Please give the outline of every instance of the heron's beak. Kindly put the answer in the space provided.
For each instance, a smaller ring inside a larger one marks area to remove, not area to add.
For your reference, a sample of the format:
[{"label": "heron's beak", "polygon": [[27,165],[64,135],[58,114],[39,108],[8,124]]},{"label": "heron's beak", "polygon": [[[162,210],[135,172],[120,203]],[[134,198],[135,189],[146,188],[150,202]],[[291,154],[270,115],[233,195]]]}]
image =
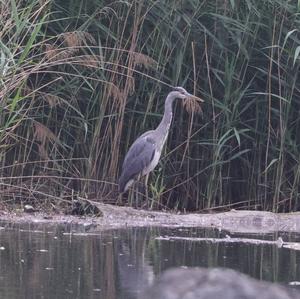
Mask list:
[{"label": "heron's beak", "polygon": [[204,102],[204,100],[191,94],[188,94],[187,99],[195,100],[199,102]]}]

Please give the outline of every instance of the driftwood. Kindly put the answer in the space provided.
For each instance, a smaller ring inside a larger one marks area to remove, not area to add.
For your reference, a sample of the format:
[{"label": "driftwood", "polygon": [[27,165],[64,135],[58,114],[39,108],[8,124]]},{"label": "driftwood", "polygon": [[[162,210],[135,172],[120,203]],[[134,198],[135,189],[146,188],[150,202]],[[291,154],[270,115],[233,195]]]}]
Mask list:
[{"label": "driftwood", "polygon": [[16,215],[12,213],[4,213],[0,214],[0,221],[7,221],[17,223],[54,224],[69,223],[76,224],[78,228],[81,227],[80,232],[93,232],[117,228],[153,226],[175,228],[182,227],[213,228],[230,232],[247,233],[254,233],[258,234],[278,232],[300,232],[300,213],[278,214],[269,212],[253,211],[237,211],[233,210],[228,212],[211,214],[197,214],[193,213],[189,214],[178,214],[166,212],[162,212],[139,210],[128,207],[121,207],[93,202],[98,207],[101,217],[91,217],[87,216],[80,218],[76,216],[55,214],[51,215],[35,212],[30,214],[26,213],[20,213]]},{"label": "driftwood", "polygon": [[157,240],[166,241],[174,241],[179,240],[195,242],[199,242],[220,243],[242,243],[246,244],[263,245],[274,245],[280,248],[287,248],[295,250],[300,250],[300,243],[294,242],[284,242],[282,238],[280,236],[277,240],[271,241],[273,240],[254,239],[248,238],[233,238],[227,235],[225,238],[204,238],[182,237],[170,236],[158,237],[154,238]]}]

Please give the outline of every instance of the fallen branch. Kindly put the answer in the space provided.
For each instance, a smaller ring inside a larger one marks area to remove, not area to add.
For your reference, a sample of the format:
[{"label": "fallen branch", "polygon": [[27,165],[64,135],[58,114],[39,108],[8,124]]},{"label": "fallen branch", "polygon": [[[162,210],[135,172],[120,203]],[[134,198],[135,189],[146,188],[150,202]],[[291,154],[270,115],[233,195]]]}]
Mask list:
[{"label": "fallen branch", "polygon": [[182,237],[173,237],[166,236],[162,237],[162,236],[155,238],[156,240],[169,241],[175,241],[179,240],[197,242],[201,242],[222,243],[242,243],[246,244],[263,245],[275,245],[279,247],[277,248],[286,248],[296,250],[300,250],[300,243],[296,242],[284,242],[282,238],[280,237],[276,240],[273,241],[269,240],[254,239],[246,238],[232,238],[229,236],[227,234],[225,238],[204,238]]}]

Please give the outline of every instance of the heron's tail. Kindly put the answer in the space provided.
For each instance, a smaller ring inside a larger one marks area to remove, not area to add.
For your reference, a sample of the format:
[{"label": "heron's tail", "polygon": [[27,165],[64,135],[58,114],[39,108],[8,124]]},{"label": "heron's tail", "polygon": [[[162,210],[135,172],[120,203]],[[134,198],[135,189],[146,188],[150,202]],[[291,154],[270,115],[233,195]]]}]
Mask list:
[{"label": "heron's tail", "polygon": [[118,185],[118,189],[119,193],[121,193],[125,192],[125,187],[126,183],[123,176],[121,175],[120,179],[119,177]]},{"label": "heron's tail", "polygon": [[130,186],[131,186],[134,181],[133,179],[129,179],[128,181],[128,178],[127,178],[122,174],[119,179],[118,184],[118,189],[119,193],[123,193],[127,191]]}]

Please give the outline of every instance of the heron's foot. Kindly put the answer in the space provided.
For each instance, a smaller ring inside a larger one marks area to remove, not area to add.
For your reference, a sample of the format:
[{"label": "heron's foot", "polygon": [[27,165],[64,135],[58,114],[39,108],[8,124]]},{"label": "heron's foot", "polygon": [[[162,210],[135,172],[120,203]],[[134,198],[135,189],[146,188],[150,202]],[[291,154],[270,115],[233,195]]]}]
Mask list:
[{"label": "heron's foot", "polygon": [[119,193],[118,197],[117,198],[116,204],[119,205],[123,205],[123,193]]},{"label": "heron's foot", "polygon": [[146,202],[147,202],[147,190],[142,182],[138,181],[134,184],[134,185],[132,190],[129,193],[130,200],[129,201],[131,206],[133,206],[137,208],[142,207],[144,207]]},{"label": "heron's foot", "polygon": [[151,195],[151,194],[147,185],[143,184],[142,182],[138,182],[137,191],[138,189],[138,206],[144,208],[144,209],[148,209],[150,205],[151,200],[150,199],[149,195]]}]

